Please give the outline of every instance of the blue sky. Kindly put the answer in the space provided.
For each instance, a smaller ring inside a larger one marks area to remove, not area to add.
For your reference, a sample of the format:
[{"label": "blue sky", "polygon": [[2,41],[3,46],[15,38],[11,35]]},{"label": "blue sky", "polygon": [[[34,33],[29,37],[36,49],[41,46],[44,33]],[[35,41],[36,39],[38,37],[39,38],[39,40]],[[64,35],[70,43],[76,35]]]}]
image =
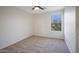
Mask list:
[{"label": "blue sky", "polygon": [[52,19],[50,20],[55,21],[60,21],[61,19],[61,15],[52,15],[51,17]]}]

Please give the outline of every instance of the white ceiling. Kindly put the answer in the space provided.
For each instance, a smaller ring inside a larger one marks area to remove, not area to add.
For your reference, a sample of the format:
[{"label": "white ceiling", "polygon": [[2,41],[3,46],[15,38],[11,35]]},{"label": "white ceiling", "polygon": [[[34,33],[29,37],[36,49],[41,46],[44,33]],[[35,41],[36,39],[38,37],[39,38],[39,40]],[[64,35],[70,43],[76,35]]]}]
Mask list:
[{"label": "white ceiling", "polygon": [[54,11],[60,10],[64,9],[64,6],[42,6],[40,7],[45,7],[45,9],[43,10],[35,10],[37,11],[31,9],[35,6],[17,6],[17,8],[19,8],[31,14],[36,14],[49,12]]}]

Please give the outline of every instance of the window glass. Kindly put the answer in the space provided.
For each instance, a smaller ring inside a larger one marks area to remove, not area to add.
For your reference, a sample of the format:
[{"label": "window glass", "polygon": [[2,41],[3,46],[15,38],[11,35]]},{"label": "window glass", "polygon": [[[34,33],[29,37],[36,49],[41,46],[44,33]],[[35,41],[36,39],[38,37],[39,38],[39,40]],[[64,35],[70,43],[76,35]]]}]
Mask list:
[{"label": "window glass", "polygon": [[54,14],[56,15],[52,15],[51,18],[51,31],[61,31],[61,14]]}]

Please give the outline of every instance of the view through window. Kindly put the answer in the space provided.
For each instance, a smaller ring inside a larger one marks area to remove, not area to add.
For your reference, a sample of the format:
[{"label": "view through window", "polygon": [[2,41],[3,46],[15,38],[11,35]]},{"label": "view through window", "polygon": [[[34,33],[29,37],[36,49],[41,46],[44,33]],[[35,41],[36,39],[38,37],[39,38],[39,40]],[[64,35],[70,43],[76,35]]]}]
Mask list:
[{"label": "view through window", "polygon": [[54,16],[54,13],[51,17],[51,31],[61,31],[61,14],[55,14]]}]

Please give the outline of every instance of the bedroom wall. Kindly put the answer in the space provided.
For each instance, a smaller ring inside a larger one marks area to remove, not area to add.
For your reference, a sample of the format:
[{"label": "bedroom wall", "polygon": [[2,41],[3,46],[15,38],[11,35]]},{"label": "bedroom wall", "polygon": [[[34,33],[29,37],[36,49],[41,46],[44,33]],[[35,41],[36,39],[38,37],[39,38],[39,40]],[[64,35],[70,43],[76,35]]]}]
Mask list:
[{"label": "bedroom wall", "polygon": [[33,34],[32,31],[32,15],[31,15],[26,12],[15,7],[0,7],[0,49],[6,47],[19,41],[32,35]]},{"label": "bedroom wall", "polygon": [[64,14],[64,34],[66,43],[71,53],[72,51],[73,53],[76,52],[76,8],[74,7],[65,7]]},{"label": "bedroom wall", "polygon": [[[63,29],[63,25],[62,27],[62,31],[51,31],[51,16],[53,13],[57,14],[55,13],[59,14],[57,13],[62,13],[63,15],[63,12],[61,11],[55,11],[55,12],[51,12],[38,14],[33,15],[33,21],[34,27],[33,25],[34,31],[33,29],[34,33],[33,31],[34,35],[41,36],[45,37],[54,38],[64,39]],[[63,23],[63,17],[62,19],[62,25]]]}]

